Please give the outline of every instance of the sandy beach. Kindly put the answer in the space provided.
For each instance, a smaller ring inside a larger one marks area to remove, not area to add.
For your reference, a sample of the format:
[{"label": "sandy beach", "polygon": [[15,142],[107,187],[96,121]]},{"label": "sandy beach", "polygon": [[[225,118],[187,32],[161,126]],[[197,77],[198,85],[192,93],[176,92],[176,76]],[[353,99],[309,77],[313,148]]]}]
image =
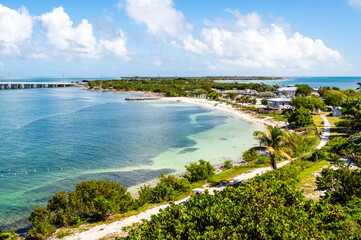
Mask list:
[{"label": "sandy beach", "polygon": [[219,110],[227,112],[239,118],[249,122],[263,125],[268,126],[277,126],[282,127],[286,126],[285,122],[277,121],[270,117],[265,117],[261,116],[256,113],[250,111],[246,111],[239,108],[234,108],[230,105],[216,101],[210,101],[206,99],[191,98],[183,97],[162,97],[160,101],[182,102],[184,103],[195,104],[199,106],[204,107],[215,110]]},{"label": "sandy beach", "polygon": [[284,127],[286,126],[285,122],[281,121],[274,120],[272,117],[268,116],[269,117],[264,117],[256,113],[249,111],[243,110],[239,108],[233,108],[232,106],[225,103],[221,103],[217,101],[212,101],[205,99],[186,97],[165,97],[161,94],[151,93],[153,92],[133,91],[111,90],[98,90],[84,89],[90,91],[94,91],[115,92],[124,93],[139,94],[144,95],[150,97],[161,97],[160,101],[176,102],[180,102],[192,104],[195,104],[199,106],[209,108],[209,109],[225,111],[239,118],[249,122],[258,124],[266,126],[275,126]]}]

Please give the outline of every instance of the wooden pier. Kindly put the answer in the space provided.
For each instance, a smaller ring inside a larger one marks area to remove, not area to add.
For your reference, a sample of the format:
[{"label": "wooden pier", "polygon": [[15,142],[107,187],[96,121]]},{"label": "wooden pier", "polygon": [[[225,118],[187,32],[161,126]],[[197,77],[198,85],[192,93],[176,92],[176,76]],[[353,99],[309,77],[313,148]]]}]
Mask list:
[{"label": "wooden pier", "polygon": [[0,90],[13,89],[19,89],[38,88],[48,88],[67,87],[75,87],[76,85],[76,83],[69,83],[49,82],[0,82]]},{"label": "wooden pier", "polygon": [[125,98],[125,100],[130,101],[138,101],[153,100],[159,100],[162,98],[158,97],[131,97],[129,98]]}]

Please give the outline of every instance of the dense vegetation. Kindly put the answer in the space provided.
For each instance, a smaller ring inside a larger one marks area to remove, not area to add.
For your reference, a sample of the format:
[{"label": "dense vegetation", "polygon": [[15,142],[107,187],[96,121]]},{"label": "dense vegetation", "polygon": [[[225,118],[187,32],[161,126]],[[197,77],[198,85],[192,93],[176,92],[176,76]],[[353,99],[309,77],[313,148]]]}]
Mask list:
[{"label": "dense vegetation", "polygon": [[263,151],[269,154],[271,166],[273,169],[277,169],[276,160],[276,156],[280,157],[284,157],[291,160],[292,151],[290,147],[291,145],[296,146],[296,143],[292,141],[287,135],[288,134],[284,132],[278,127],[268,127],[266,132],[259,131],[255,131],[254,134],[256,140],[259,140],[261,146],[254,147],[249,150],[252,151]]},{"label": "dense vegetation", "polygon": [[231,83],[217,82],[208,79],[180,78],[175,79],[162,79],[140,80],[111,80],[103,81],[97,80],[88,82],[89,88],[99,87],[103,89],[108,89],[110,88],[118,90],[131,91],[146,91],[156,93],[161,93],[168,97],[189,96],[197,96],[205,94],[210,98],[216,99],[220,95],[213,89],[224,90],[234,90],[232,89],[242,90],[246,89],[255,90],[259,92],[272,92],[276,90],[278,86],[273,86],[260,83],[236,83],[238,82]]},{"label": "dense vegetation", "polygon": [[125,188],[114,182],[89,180],[91,181],[83,181],[79,184],[75,184],[75,191],[66,192],[62,191],[49,198],[47,206],[43,208],[38,205],[30,214],[29,220],[32,222],[33,226],[28,233],[35,238],[42,239],[48,236],[56,230],[56,227],[64,227],[76,225],[85,221],[99,221],[104,220],[111,214],[117,212],[124,212],[130,210],[133,206],[133,200]]},{"label": "dense vegetation", "polygon": [[347,138],[337,137],[328,142],[324,150],[328,152],[326,153],[333,153],[344,156],[361,166],[361,133],[357,133]]},{"label": "dense vegetation", "polygon": [[309,86],[304,84],[302,85],[296,85],[297,89],[296,92],[296,96],[310,96],[313,91],[313,89]]},{"label": "dense vegetation", "polygon": [[[146,221],[141,225],[131,230],[129,235],[124,239],[336,239],[357,238],[361,235],[360,216],[360,207],[355,203],[360,203],[359,196],[352,193],[352,204],[346,207],[336,200],[332,201],[328,194],[318,203],[305,199],[301,192],[295,189],[295,183],[299,181],[298,173],[309,163],[299,160],[290,165],[258,177],[251,181],[243,183],[235,187],[228,187],[223,191],[217,192],[213,195],[205,194],[191,198],[185,206],[173,204],[159,214],[152,217],[150,221]],[[331,178],[323,172],[320,181],[326,182]],[[346,182],[351,185],[355,182]]]},{"label": "dense vegetation", "polygon": [[0,230],[0,240],[16,240],[19,238],[15,235],[14,231],[8,232],[4,232]]},{"label": "dense vegetation", "polygon": [[[62,227],[76,226],[88,222],[104,221],[111,215],[117,213],[124,213],[130,210],[135,210],[146,204],[159,203],[176,200],[186,196],[190,194],[192,187],[187,178],[179,178],[172,175],[164,176],[162,173],[156,186],[152,188],[148,185],[144,185],[139,192],[139,198],[135,200],[132,198],[126,188],[115,182],[88,180],[90,181],[83,181],[79,184],[75,184],[75,190],[67,193],[63,191],[55,194],[49,199],[46,207],[36,206],[34,210],[30,213],[29,219],[33,225],[27,234],[35,239],[42,239],[46,238],[56,231],[57,228]],[[193,163],[186,167],[189,173],[184,176],[188,177],[191,181],[204,180],[208,179],[214,175],[214,168],[210,163],[203,160],[199,160],[199,164]],[[5,233],[2,235],[6,236],[11,233]],[[230,167],[230,162],[226,164]]]},{"label": "dense vegetation", "polygon": [[311,114],[310,110],[306,109],[307,108],[300,107],[293,112],[288,119],[288,122],[295,128],[307,127],[308,126],[313,125],[314,121],[311,115]]},{"label": "dense vegetation", "polygon": [[137,207],[141,206],[147,203],[160,203],[166,201],[171,201],[177,199],[185,194],[189,194],[191,190],[191,184],[187,179],[183,178],[178,178],[172,175],[166,176],[162,174],[160,175],[158,184],[153,188],[150,187],[150,185],[144,185],[139,192],[139,197],[136,201],[137,205],[135,206]]},{"label": "dense vegetation", "polygon": [[322,100],[316,96],[311,96],[313,97],[297,97],[292,99],[290,103],[290,105],[295,107],[297,109],[302,108],[300,107],[307,109],[312,112],[318,110],[326,111],[327,109],[326,105]]},{"label": "dense vegetation", "polygon": [[185,166],[188,172],[184,177],[188,179],[190,182],[194,182],[208,179],[212,176],[214,175],[214,167],[208,162],[202,159],[200,159],[198,164],[196,163],[190,163],[190,165],[186,166]]}]

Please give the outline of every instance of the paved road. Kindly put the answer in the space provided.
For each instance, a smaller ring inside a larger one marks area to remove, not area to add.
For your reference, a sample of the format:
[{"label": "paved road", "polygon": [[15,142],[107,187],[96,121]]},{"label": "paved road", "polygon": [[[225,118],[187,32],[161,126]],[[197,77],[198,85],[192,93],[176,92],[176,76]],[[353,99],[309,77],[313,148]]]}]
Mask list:
[{"label": "paved road", "polygon": [[324,124],[324,129],[325,129],[323,133],[322,134],[321,141],[317,148],[317,149],[321,149],[322,147],[326,145],[327,141],[329,140],[330,134],[331,126],[326,116],[325,115],[321,115],[322,120],[323,118]]}]

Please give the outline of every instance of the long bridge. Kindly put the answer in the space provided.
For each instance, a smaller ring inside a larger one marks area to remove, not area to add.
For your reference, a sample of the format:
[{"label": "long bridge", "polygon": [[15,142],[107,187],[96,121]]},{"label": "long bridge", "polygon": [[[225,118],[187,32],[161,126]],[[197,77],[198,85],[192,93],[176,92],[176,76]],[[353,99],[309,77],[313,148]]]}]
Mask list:
[{"label": "long bridge", "polygon": [[75,83],[67,83],[61,82],[63,83],[55,82],[0,82],[0,90],[11,89],[18,89],[37,88],[48,88],[67,87],[74,87],[78,85]]}]

